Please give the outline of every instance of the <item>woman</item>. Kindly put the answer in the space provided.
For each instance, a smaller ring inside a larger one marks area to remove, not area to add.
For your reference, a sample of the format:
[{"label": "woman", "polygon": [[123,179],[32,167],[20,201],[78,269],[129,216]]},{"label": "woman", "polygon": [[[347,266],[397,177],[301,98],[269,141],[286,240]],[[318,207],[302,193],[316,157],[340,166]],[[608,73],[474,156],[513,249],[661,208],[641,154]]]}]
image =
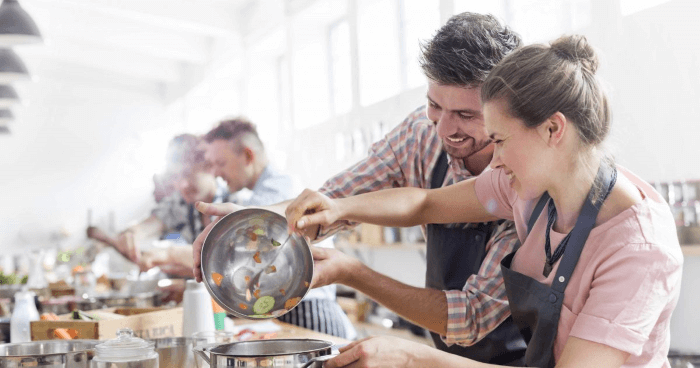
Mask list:
[{"label": "woman", "polygon": [[[553,367],[667,367],[670,316],[679,296],[682,258],[670,209],[653,188],[606,156],[601,146],[611,127],[608,100],[596,78],[597,56],[583,36],[568,36],[546,45],[532,45],[515,51],[495,67],[481,88],[485,125],[496,146],[491,170],[474,179],[431,191],[412,188],[392,189],[334,201],[307,190],[286,209],[290,228],[301,231],[310,226],[344,220],[374,223],[389,226],[411,226],[424,223],[479,222],[503,218],[514,219],[522,246],[501,263],[510,310],[497,310],[490,313],[511,313],[529,345],[526,360],[529,366]],[[356,366],[386,366],[380,352],[400,366],[489,366],[408,343],[385,339],[373,339],[349,345],[338,358],[327,363],[325,367]],[[467,299],[460,313],[450,313],[446,341],[458,342],[458,337],[476,328]],[[315,283],[333,282],[354,271],[320,267]],[[454,320],[461,321],[460,329],[455,333]],[[314,251],[321,264],[325,255]],[[451,312],[461,305],[450,304]]]}]

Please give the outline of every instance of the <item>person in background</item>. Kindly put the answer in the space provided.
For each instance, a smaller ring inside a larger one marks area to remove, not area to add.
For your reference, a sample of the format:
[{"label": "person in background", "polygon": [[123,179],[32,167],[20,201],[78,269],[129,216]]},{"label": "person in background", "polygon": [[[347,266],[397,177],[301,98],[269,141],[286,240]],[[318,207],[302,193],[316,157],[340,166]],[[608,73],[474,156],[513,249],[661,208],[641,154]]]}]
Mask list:
[{"label": "person in background", "polygon": [[[154,248],[144,252],[139,251],[145,243],[160,239],[168,239],[181,244],[190,245],[205,226],[212,222],[212,218],[195,210],[194,203],[198,201],[210,201],[218,203],[228,200],[228,192],[224,184],[219,184],[210,169],[204,156],[204,150],[199,146],[202,142],[197,136],[190,134],[182,134],[173,138],[169,144],[166,157],[167,163],[165,178],[169,178],[176,190],[158,202],[151,215],[137,224],[129,227],[120,233],[115,241],[108,241],[121,253],[140,266],[142,270],[158,266],[167,274],[184,277],[192,275],[190,270],[192,265],[191,248],[177,245]],[[93,230],[93,238],[97,235]]]},{"label": "person in background", "polygon": [[[206,159],[209,163],[213,174],[222,178],[228,184],[228,189],[232,194],[232,201],[244,206],[257,206],[273,204],[294,197],[293,184],[291,177],[278,171],[270,164],[262,142],[258,135],[256,126],[245,118],[239,117],[222,121],[204,136],[206,151]],[[329,285],[309,292],[296,308],[279,318],[282,321],[336,336],[351,339],[355,336],[354,328],[345,314],[336,301],[336,285]]]},{"label": "person in background", "polygon": [[[421,67],[428,80],[427,104],[418,108],[381,140],[373,144],[368,157],[326,181],[319,191],[331,198],[340,198],[397,187],[436,188],[449,186],[480,174],[488,165],[492,158],[494,147],[486,131],[481,106],[480,87],[493,67],[505,56],[521,45],[520,37],[492,16],[466,12],[454,16],[426,43],[422,45]],[[426,289],[413,288],[377,273],[372,274],[378,286],[391,283],[392,287],[367,294],[373,299],[414,323],[431,331],[434,343],[439,349],[478,361],[499,364],[521,364],[526,345],[512,319],[499,315],[487,316],[481,321],[491,333],[481,335],[478,343],[468,347],[457,345],[444,316],[448,315],[448,299],[471,303],[484,311],[508,305],[498,265],[502,258],[513,250],[518,241],[512,222],[499,224],[495,222],[477,223],[425,224],[423,228],[427,241]],[[317,241],[356,224],[344,220],[308,231],[307,235]],[[212,215],[222,215],[238,208],[230,204],[214,205],[198,204],[198,209]],[[194,242],[195,278],[201,279],[199,252],[207,230]],[[417,304],[430,306],[430,313],[413,313]],[[269,208],[284,213],[288,201]],[[452,343],[446,344],[441,337],[447,334]],[[342,255],[339,251],[328,249],[327,254]]]},{"label": "person in background", "polygon": [[[626,169],[615,164],[602,145],[611,128],[611,111],[608,99],[596,75],[599,60],[584,36],[564,36],[546,45],[532,45],[516,50],[495,67],[481,88],[486,128],[496,147],[490,169],[478,177],[439,189],[398,188],[335,200],[307,190],[286,208],[290,229],[352,220],[394,226],[411,226],[415,224],[484,221],[502,218],[514,220],[522,246],[501,260],[502,278],[510,304],[486,310],[472,299],[448,298],[448,314],[437,315],[452,327],[447,339],[470,344],[490,330],[483,321],[493,315],[501,319],[511,314],[527,340],[526,364],[535,367],[669,367],[670,319],[679,297],[683,259],[670,208],[653,187]],[[401,340],[378,338],[355,343],[341,349],[341,355],[325,363],[326,368],[365,366],[400,367],[488,367]],[[377,284],[366,267],[348,257],[329,257],[325,250],[314,250],[317,267],[313,282],[316,286],[339,281],[363,290],[392,288],[393,284]],[[427,303],[413,305],[417,313],[434,313]]]}]

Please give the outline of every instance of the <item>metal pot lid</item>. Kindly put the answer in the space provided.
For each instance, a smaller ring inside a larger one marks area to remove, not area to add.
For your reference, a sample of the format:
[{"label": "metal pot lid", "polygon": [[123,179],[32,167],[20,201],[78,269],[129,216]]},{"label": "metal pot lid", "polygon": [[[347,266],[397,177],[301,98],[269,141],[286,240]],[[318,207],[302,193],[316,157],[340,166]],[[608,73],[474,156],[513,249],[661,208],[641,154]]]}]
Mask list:
[{"label": "metal pot lid", "polygon": [[96,346],[96,356],[104,360],[108,360],[113,358],[122,359],[126,359],[135,358],[140,359],[147,358],[155,352],[153,343],[134,336],[133,331],[129,328],[122,328],[117,331],[117,338],[105,342]]},{"label": "metal pot lid", "polygon": [[310,339],[272,339],[268,340],[260,340],[240,342],[220,345],[209,349],[209,352],[219,355],[241,357],[252,357],[297,354],[321,351],[326,349],[330,350],[334,344],[330,341]]}]

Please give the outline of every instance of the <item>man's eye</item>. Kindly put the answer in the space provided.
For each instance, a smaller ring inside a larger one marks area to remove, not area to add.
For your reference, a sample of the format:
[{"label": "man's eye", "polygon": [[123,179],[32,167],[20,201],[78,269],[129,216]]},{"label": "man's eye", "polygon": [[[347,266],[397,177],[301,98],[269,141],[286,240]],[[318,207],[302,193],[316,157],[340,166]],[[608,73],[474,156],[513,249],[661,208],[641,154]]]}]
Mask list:
[{"label": "man's eye", "polygon": [[493,143],[496,144],[500,144],[504,141],[502,140],[493,140]]},{"label": "man's eye", "polygon": [[459,116],[460,118],[465,120],[469,120],[474,118],[475,117],[471,115],[467,115],[459,114]]}]

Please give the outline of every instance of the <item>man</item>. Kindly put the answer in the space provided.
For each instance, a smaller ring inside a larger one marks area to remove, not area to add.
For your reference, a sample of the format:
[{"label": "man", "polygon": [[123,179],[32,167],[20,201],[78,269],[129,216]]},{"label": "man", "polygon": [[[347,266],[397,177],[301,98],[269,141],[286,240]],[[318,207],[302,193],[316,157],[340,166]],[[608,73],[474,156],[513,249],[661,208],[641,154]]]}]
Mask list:
[{"label": "man", "polygon": [[[453,16],[438,32],[433,39],[422,46],[421,66],[428,79],[427,105],[417,109],[383,139],[373,145],[367,158],[327,181],[319,191],[332,199],[394,187],[434,188],[455,183],[480,174],[488,165],[492,157],[493,147],[484,127],[479,88],[489,72],[503,57],[521,44],[519,36],[503,26],[493,16],[468,13]],[[370,286],[366,283],[353,283],[354,287],[406,318],[432,331],[433,340],[439,349],[480,361],[497,364],[520,364],[526,346],[512,320],[488,320],[487,326],[499,326],[486,336],[464,336],[459,333],[465,298],[479,298],[485,295],[484,291],[502,287],[499,263],[501,258],[512,251],[517,240],[512,223],[490,224],[471,224],[427,225],[424,229],[427,241],[427,260],[426,289],[413,288],[374,272]],[[315,251],[319,279],[332,272],[333,261],[345,255],[333,250]],[[355,224],[337,223],[319,230],[310,237],[317,240]],[[236,209],[227,205],[213,206],[198,204],[198,209],[210,215]],[[492,304],[507,303],[505,297],[499,300],[480,299],[482,311],[487,311]],[[449,343],[476,344],[469,347],[446,345],[440,335]],[[195,277],[199,279],[199,259],[195,256]],[[284,213],[287,203],[281,203],[273,208]],[[195,241],[194,248],[201,247],[202,238]]]},{"label": "man", "polygon": [[159,266],[168,274],[186,277],[190,275],[192,266],[191,248],[176,246],[153,249],[142,253],[138,251],[145,242],[163,238],[174,240],[181,243],[192,244],[196,236],[212,221],[211,217],[198,212],[193,208],[196,201],[211,201],[218,204],[228,199],[228,193],[223,185],[218,184],[215,176],[211,174],[204,158],[204,150],[199,147],[201,140],[192,134],[181,134],[172,139],[167,149],[167,167],[165,176],[173,183],[176,190],[159,201],[149,217],[121,232],[114,241],[96,228],[88,228],[88,236],[111,244],[121,253],[144,269]]},{"label": "man", "polygon": [[[211,169],[215,175],[225,180],[231,193],[235,196],[233,202],[245,206],[257,206],[273,204],[294,197],[292,178],[275,170],[270,164],[254,124],[241,117],[233,119],[225,120],[205,135],[207,161],[211,163]],[[355,332],[347,317],[335,300],[335,284],[310,291],[296,308],[280,317],[282,321],[344,338],[354,338]],[[194,255],[199,259],[201,248],[201,244]]]}]

